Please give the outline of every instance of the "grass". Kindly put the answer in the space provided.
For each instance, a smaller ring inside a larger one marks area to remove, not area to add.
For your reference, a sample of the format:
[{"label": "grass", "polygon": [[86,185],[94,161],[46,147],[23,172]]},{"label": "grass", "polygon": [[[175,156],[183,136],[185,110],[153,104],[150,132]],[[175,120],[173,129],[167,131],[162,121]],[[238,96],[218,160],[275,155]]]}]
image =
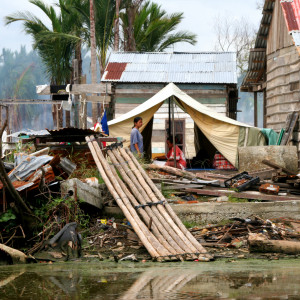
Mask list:
[{"label": "grass", "polygon": [[165,189],[165,185],[162,181],[161,186],[161,191],[163,196],[167,199],[171,199],[172,197],[175,192],[175,190],[167,189]]},{"label": "grass", "polygon": [[183,221],[183,223],[185,226],[185,227],[189,229],[189,228],[193,228],[195,227],[204,225],[205,224],[193,221]]},{"label": "grass", "polygon": [[244,198],[240,198],[234,197],[230,194],[228,196],[228,202],[235,203],[244,203],[249,202],[249,200]]}]

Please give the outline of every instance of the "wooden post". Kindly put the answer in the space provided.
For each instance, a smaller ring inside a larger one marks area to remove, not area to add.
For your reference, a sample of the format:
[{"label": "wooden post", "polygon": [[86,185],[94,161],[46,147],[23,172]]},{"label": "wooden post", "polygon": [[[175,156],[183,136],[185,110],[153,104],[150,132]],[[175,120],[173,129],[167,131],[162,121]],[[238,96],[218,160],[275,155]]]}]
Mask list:
[{"label": "wooden post", "polygon": [[267,127],[266,116],[266,89],[264,89],[263,94],[263,127],[265,128]]},{"label": "wooden post", "polygon": [[0,106],[0,126],[2,126],[2,106]]},{"label": "wooden post", "polygon": [[[87,102],[85,101],[86,97],[86,94],[81,94],[80,112],[80,128],[85,129],[87,128]],[[86,83],[86,75],[84,75],[81,80],[81,83],[84,84]]]},{"label": "wooden post", "polygon": [[[74,95],[74,101],[73,118],[73,124],[75,128],[79,128],[79,122],[78,107],[79,97],[78,95]],[[79,82],[79,66],[78,61],[79,60],[75,59],[73,61],[73,80],[74,84],[78,84]]]},{"label": "wooden post", "polygon": [[[6,116],[7,120],[8,120],[6,129],[7,133],[8,136],[10,133],[10,123],[11,125],[10,118],[11,120],[10,115],[10,107],[12,106],[8,105],[6,111]],[[7,137],[6,140],[7,143],[10,142],[11,138],[9,137]]]},{"label": "wooden post", "polygon": [[256,128],[258,124],[256,123],[258,123],[257,120],[257,91],[255,91],[254,94],[254,125]]},{"label": "wooden post", "polygon": [[172,99],[172,105],[171,103],[172,111],[172,127],[173,143],[173,149],[174,161],[174,165],[175,169],[177,167],[176,156],[176,147],[175,130],[175,126],[174,109],[175,102],[174,100],[174,96]]}]

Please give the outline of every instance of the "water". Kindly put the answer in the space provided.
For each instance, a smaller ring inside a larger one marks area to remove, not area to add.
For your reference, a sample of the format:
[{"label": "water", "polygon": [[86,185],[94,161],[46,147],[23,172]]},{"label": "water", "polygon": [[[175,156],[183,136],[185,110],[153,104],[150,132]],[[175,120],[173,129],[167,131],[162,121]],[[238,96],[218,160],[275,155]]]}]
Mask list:
[{"label": "water", "polygon": [[300,260],[265,261],[261,260],[242,260],[234,262],[219,261],[210,263],[189,262],[181,263],[114,263],[110,262],[82,263],[41,264],[17,266],[8,266],[0,267],[0,299],[117,299],[121,300],[136,299],[210,299],[300,299]]}]

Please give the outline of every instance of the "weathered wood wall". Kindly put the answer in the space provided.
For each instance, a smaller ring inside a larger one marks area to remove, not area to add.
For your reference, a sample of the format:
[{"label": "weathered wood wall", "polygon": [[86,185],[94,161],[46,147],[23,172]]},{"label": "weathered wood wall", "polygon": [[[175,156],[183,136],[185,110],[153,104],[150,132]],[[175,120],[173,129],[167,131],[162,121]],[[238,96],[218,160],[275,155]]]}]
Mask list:
[{"label": "weathered wood wall", "polygon": [[[288,113],[295,111],[300,111],[300,88],[299,84],[300,76],[300,58],[296,48],[293,43],[292,35],[289,35],[281,7],[279,1],[276,1],[267,42],[267,56],[266,85],[266,111],[265,115],[266,121],[266,127],[271,128],[277,131],[284,127]],[[298,150],[300,150],[300,132],[298,132],[298,126],[296,126],[296,131],[294,134],[294,144],[298,146]]]},{"label": "weathered wood wall", "polygon": [[[115,84],[115,118],[120,116],[146,101],[165,86],[162,84]],[[229,108],[227,103],[228,95],[227,89],[225,85],[211,85],[189,84],[182,84],[177,86],[188,94],[193,98],[203,104],[224,115],[228,115]],[[168,119],[168,104],[163,104],[154,116],[152,140],[152,154],[161,154],[165,153],[166,127],[166,119]],[[194,137],[194,123],[191,117],[176,106],[175,109],[175,118],[178,119],[185,120],[185,154],[187,158],[191,158],[195,156]]]}]

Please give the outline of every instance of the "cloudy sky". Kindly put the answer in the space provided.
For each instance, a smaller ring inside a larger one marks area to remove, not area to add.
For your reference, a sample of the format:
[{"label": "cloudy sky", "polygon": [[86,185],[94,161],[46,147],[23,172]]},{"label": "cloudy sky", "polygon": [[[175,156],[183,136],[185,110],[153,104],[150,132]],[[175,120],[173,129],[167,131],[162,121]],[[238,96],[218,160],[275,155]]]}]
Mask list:
[{"label": "cloudy sky", "polygon": [[[256,4],[257,0],[216,0],[212,1],[204,0],[156,0],[168,13],[179,12],[184,12],[184,20],[178,29],[183,30],[188,30],[198,35],[198,43],[196,46],[184,45],[180,45],[174,49],[180,51],[206,51],[213,50],[215,44],[214,21],[217,17],[228,16],[232,19],[244,18],[257,27],[261,18],[261,11],[256,9]],[[19,49],[21,45],[25,45],[30,51],[32,42],[30,37],[25,35],[20,24],[12,24],[8,26],[4,26],[4,17],[19,11],[29,11],[43,19],[43,14],[26,0],[0,0],[0,49],[4,48]],[[50,4],[55,3],[55,0],[43,0]]]}]

